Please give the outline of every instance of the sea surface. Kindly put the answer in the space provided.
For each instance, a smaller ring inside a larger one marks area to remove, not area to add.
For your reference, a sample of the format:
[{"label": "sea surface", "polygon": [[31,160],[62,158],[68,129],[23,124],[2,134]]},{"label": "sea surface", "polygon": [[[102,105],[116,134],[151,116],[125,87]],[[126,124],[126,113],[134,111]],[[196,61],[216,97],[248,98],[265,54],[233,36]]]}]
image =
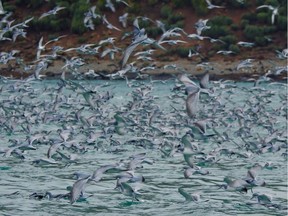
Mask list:
[{"label": "sea surface", "polygon": [[[201,92],[196,115],[188,118],[185,104],[187,97],[184,85],[174,78],[167,80],[106,80],[86,81],[68,80],[64,82],[59,80],[26,81],[16,80],[0,80],[0,215],[166,215],[287,215],[287,84],[279,82],[269,83],[261,83],[255,87],[253,82],[211,81],[209,85],[209,94]],[[86,183],[82,198],[71,204],[69,198],[46,198],[44,193],[66,194],[76,181],[75,172],[80,172],[91,176],[99,167],[113,164],[117,167],[104,173],[100,181]],[[117,178],[127,172],[145,181],[127,181],[137,196],[126,195],[116,188]],[[246,181],[248,186],[233,187],[223,178]],[[271,196],[271,200],[264,203],[256,197],[250,199],[256,194]],[[184,157],[194,164],[189,176],[184,177],[184,171],[190,167]],[[202,133],[195,122],[206,123],[206,132]],[[261,167],[253,174],[252,183],[248,171],[255,166]],[[54,151],[48,153],[51,146],[58,143],[63,143]],[[192,200],[190,194],[199,194],[200,200]],[[180,193],[179,189],[188,193],[186,197]],[[44,163],[48,156],[51,163]]]}]

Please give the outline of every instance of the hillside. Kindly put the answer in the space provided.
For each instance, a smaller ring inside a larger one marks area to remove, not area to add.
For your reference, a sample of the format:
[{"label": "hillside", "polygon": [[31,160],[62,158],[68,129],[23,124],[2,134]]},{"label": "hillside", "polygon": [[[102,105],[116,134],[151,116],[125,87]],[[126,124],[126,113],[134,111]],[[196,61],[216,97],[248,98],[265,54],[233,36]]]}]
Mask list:
[{"label": "hillside", "polygon": [[[145,29],[149,37],[158,40],[163,33],[154,21],[159,20],[165,24],[166,30],[175,27],[180,27],[188,34],[196,34],[195,23],[200,19],[209,19],[207,25],[211,28],[203,31],[201,35],[224,41],[226,43],[212,43],[208,40],[194,40],[189,38],[184,34],[180,37],[175,39],[186,41],[176,45],[165,45],[167,51],[157,50],[154,55],[158,60],[170,62],[179,59],[188,59],[188,50],[197,50],[201,54],[193,57],[194,62],[211,61],[235,61],[250,58],[261,60],[276,58],[276,50],[282,51],[287,45],[287,0],[257,0],[239,2],[235,0],[211,1],[216,5],[222,6],[223,8],[208,9],[205,0],[168,0],[160,1],[154,0],[132,1],[127,0],[128,6],[120,1],[112,1],[116,9],[115,13],[105,5],[105,0],[98,1],[88,0],[71,1],[55,0],[46,1],[42,0],[37,1],[31,0],[14,0],[6,1],[2,0],[4,8],[7,12],[11,11],[12,15],[8,20],[15,20],[12,25],[23,22],[29,18],[33,17],[32,21],[28,23],[26,38],[19,36],[15,41],[1,40],[1,51],[9,52],[13,49],[19,50],[17,57],[22,57],[26,63],[35,60],[39,40],[43,36],[43,43],[62,35],[66,35],[65,37],[49,44],[44,53],[51,53],[52,46],[60,46],[66,49],[73,47],[78,47],[83,44],[98,44],[100,40],[110,37],[115,37],[114,46],[124,50],[131,42],[131,36],[121,40],[122,36],[133,30],[132,24],[136,17],[149,17],[152,21],[139,20],[139,25]],[[95,31],[85,27],[83,23],[84,15],[95,4],[97,13],[101,16],[105,15],[110,23],[121,30],[109,29],[104,25],[101,18],[94,18]],[[279,8],[273,25],[271,21],[272,10],[267,9],[255,9],[262,4],[272,5]],[[66,7],[55,14],[39,19],[42,14],[56,7],[56,5]],[[122,26],[118,19],[123,13],[128,13],[128,20],[126,29]],[[102,58],[98,55],[87,56],[76,53],[82,57],[92,60],[109,60],[109,56]],[[251,42],[255,44],[252,48],[242,47],[236,43],[240,41]],[[225,56],[216,53],[220,50],[232,50],[234,54]],[[115,64],[121,59],[122,55],[120,51],[115,57]],[[74,56],[75,52],[70,52],[63,55]],[[104,51],[102,46],[99,51]],[[12,36],[7,33],[6,37]]]}]

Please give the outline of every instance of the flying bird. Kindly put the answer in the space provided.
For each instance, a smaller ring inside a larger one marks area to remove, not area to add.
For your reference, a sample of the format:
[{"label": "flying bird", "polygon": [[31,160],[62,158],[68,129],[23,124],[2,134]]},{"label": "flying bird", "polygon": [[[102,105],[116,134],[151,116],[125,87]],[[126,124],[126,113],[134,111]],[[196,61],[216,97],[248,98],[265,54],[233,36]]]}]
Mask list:
[{"label": "flying bird", "polygon": [[209,1],[211,0],[206,0],[206,2],[208,5],[207,9],[208,7],[208,9],[219,8],[226,8],[224,6],[220,6],[214,5]]},{"label": "flying bird", "polygon": [[56,15],[58,11],[65,9],[67,7],[62,7],[56,6],[56,7],[49,11],[42,14],[39,18],[39,20],[45,17],[52,15]]},{"label": "flying bird", "polygon": [[275,21],[275,16],[278,15],[278,8],[280,7],[274,7],[271,5],[264,5],[257,7],[257,9],[266,8],[267,8],[272,11],[271,22],[273,25]]}]

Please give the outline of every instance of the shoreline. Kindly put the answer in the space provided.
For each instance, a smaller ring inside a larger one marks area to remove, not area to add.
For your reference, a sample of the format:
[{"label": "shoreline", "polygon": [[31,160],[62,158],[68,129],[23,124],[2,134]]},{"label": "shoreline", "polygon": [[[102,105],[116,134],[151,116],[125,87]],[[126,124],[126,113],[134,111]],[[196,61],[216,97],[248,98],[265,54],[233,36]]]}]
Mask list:
[{"label": "shoreline", "polygon": [[[176,59],[169,61],[154,61],[153,64],[154,70],[149,69],[140,73],[144,75],[150,75],[159,79],[162,79],[169,76],[181,73],[182,70],[189,75],[197,77],[202,75],[208,71],[211,80],[228,79],[243,81],[253,78],[256,79],[264,75],[276,81],[287,80],[287,71],[282,72],[280,75],[275,75],[275,67],[287,67],[287,60],[276,59],[260,60],[254,59],[252,63],[254,67],[248,68],[244,68],[237,70],[237,65],[242,61],[230,61],[225,59],[221,60],[211,61],[207,63],[201,63],[197,64],[194,59]],[[87,79],[109,79],[109,75],[114,74],[121,69],[117,66],[117,61],[98,59],[85,59],[86,64],[82,66],[77,71]],[[7,78],[20,79],[24,79],[32,75],[33,75],[33,68],[29,73],[25,72],[20,68],[9,63],[5,65],[0,65],[0,76]],[[64,66],[65,62],[58,60],[54,60],[53,63],[40,75],[45,75],[44,79],[55,79],[60,78],[63,71],[62,67]],[[92,76],[84,76],[89,70],[98,75]],[[137,66],[140,69],[145,67],[145,63],[140,64],[138,63],[133,66]],[[67,70],[66,74],[66,78],[74,78]],[[130,73],[127,78],[135,78],[135,73]],[[163,68],[168,65],[173,65],[169,68],[165,69]],[[176,65],[178,69],[173,68]]]}]

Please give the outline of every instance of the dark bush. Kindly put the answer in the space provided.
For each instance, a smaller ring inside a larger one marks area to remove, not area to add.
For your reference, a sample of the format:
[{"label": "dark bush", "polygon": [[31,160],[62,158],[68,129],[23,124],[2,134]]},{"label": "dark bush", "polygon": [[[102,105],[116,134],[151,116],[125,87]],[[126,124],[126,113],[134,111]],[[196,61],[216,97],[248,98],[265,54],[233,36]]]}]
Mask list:
[{"label": "dark bush", "polygon": [[182,20],[179,21],[173,24],[168,24],[168,28],[170,29],[171,28],[179,27],[180,28],[184,28],[184,21]]},{"label": "dark bush", "polygon": [[172,16],[172,8],[168,5],[164,5],[161,9],[160,13],[161,17],[167,19],[171,14]]},{"label": "dark bush", "polygon": [[[27,6],[29,4],[30,0],[16,0],[15,3],[17,6]],[[3,4],[4,5],[5,5],[4,1]]]},{"label": "dark bush", "polygon": [[180,8],[186,6],[190,6],[191,4],[190,0],[172,0],[172,2],[175,7],[176,8]]},{"label": "dark bush", "polygon": [[43,4],[44,6],[45,1],[46,0],[30,0],[30,7],[33,9],[37,9],[40,8]]},{"label": "dark bush", "polygon": [[129,8],[128,6],[128,13],[137,14],[138,15],[141,11],[142,7],[141,9],[141,6],[138,1],[133,3],[131,3]]},{"label": "dark bush", "polygon": [[256,13],[247,13],[243,15],[241,19],[244,19],[249,21],[249,24],[254,23],[257,21],[257,17]]},{"label": "dark bush", "polygon": [[261,13],[257,13],[257,21],[261,22],[262,23],[269,23],[271,19],[271,15],[265,12],[259,12]]},{"label": "dark bush", "polygon": [[184,58],[188,56],[189,52],[189,49],[191,48],[185,47],[177,47],[179,48],[172,49],[172,51],[173,49],[172,54],[175,54],[182,58]]},{"label": "dark bush", "polygon": [[[105,8],[106,0],[98,0],[96,5],[98,9],[99,8],[101,11],[106,10],[107,10],[106,6]],[[132,7],[134,6],[132,5],[131,5]]]},{"label": "dark bush", "polygon": [[269,43],[267,39],[261,36],[257,37],[255,37],[255,42],[257,46],[265,46]]},{"label": "dark bush", "polygon": [[227,35],[223,37],[218,38],[223,41],[228,45],[233,44],[235,44],[237,41],[237,39],[235,35]]},{"label": "dark bush", "polygon": [[216,16],[214,17],[209,20],[209,25],[211,22],[211,25],[217,25],[221,26],[226,25],[231,25],[233,22],[231,18],[226,16]]},{"label": "dark bush", "polygon": [[153,6],[157,4],[158,2],[158,0],[148,0],[148,4],[149,6]]},{"label": "dark bush", "polygon": [[172,24],[173,23],[183,20],[185,18],[184,15],[177,13],[179,14],[171,14],[168,18],[168,22]]},{"label": "dark bush", "polygon": [[4,7],[5,11],[9,11],[14,12],[18,9],[17,8],[15,5],[10,4],[6,4],[2,7]]},{"label": "dark bush", "polygon": [[286,7],[280,7],[278,10],[279,15],[282,16],[286,16],[287,18],[287,4]]},{"label": "dark bush", "polygon": [[277,22],[276,22],[278,30],[285,31],[287,32],[287,16],[279,16],[275,19],[277,19]]},{"label": "dark bush", "polygon": [[236,24],[234,22],[231,26],[231,28],[234,32],[235,31],[239,30],[239,26]]},{"label": "dark bush", "polygon": [[226,36],[226,35],[230,34],[229,28],[226,26],[222,26],[214,25],[216,26],[211,26],[211,28],[209,29],[204,30],[202,33],[202,35],[207,36],[214,38],[218,38],[222,36]]},{"label": "dark bush", "polygon": [[[268,42],[268,40],[264,38],[265,35],[270,34],[276,31],[276,27],[274,26],[263,26],[247,25],[244,30],[244,36],[249,40],[253,42],[256,42],[257,45],[263,46],[267,44]],[[262,39],[263,38],[265,39]]]},{"label": "dark bush", "polygon": [[265,4],[265,0],[256,0],[256,6],[260,6]]},{"label": "dark bush", "polygon": [[249,21],[245,19],[242,19],[240,23],[241,28],[244,29],[248,24],[249,26]]},{"label": "dark bush", "polygon": [[232,51],[236,54],[238,54],[240,52],[240,48],[236,45],[235,44],[231,44],[228,49],[231,51]]},{"label": "dark bush", "polygon": [[229,8],[237,9],[238,7],[239,9],[242,8],[240,9],[246,8],[248,7],[250,2],[248,0],[244,0],[243,3],[243,4],[233,0],[234,1],[226,1],[226,6]]},{"label": "dark bush", "polygon": [[84,13],[88,11],[89,9],[89,5],[85,3],[87,1],[83,0],[79,0],[75,5],[74,8],[74,12],[71,25],[71,32],[74,33],[80,34],[84,33],[87,29],[84,25],[83,21],[84,17]]},{"label": "dark bush", "polygon": [[244,34],[247,39],[254,41],[256,37],[260,37],[265,35],[262,34],[264,33],[263,28],[257,26],[251,25],[246,25],[245,29],[244,30]]},{"label": "dark bush", "polygon": [[155,38],[160,35],[162,34],[162,30],[160,28],[156,27],[148,27],[150,28],[146,28],[146,31],[149,37]]},{"label": "dark bush", "polygon": [[265,0],[265,3],[263,4],[267,5],[271,5],[275,7],[279,6],[279,2],[276,0]]},{"label": "dark bush", "polygon": [[207,4],[205,0],[191,0],[192,7],[193,7],[196,12],[196,14],[202,16],[207,14],[208,12]]}]

